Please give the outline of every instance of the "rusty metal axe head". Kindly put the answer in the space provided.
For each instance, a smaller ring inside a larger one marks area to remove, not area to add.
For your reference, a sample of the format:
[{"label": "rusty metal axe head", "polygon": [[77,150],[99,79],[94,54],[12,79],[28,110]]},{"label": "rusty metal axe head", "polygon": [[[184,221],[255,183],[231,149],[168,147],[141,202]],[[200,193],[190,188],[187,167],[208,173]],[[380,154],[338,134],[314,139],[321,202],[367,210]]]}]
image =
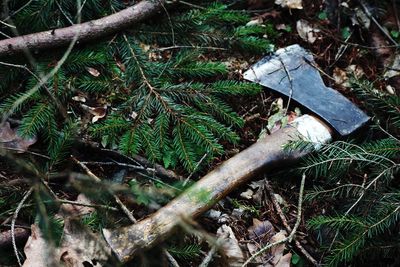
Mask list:
[{"label": "rusty metal axe head", "polygon": [[310,53],[298,45],[293,45],[277,50],[274,54],[263,58],[244,73],[244,78],[270,88],[283,94],[296,101],[313,112],[325,121],[337,131],[340,135],[345,136],[350,134],[365,124],[370,118],[362,111],[350,101],[334,89],[325,86],[319,72],[315,67],[313,57]]}]

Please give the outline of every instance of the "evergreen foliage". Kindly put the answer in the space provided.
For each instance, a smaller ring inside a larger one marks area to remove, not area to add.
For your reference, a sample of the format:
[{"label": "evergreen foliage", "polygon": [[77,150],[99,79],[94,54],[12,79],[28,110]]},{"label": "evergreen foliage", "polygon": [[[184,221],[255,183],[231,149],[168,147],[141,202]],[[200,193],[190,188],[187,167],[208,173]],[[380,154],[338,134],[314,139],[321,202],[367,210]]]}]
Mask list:
[{"label": "evergreen foliage", "polygon": [[388,94],[376,89],[370,81],[359,79],[353,77],[350,81],[352,86],[353,90],[361,100],[363,100],[366,107],[372,115],[376,116],[376,118],[380,120],[380,123],[385,123],[391,125],[396,128],[400,128],[400,97],[394,94]]},{"label": "evergreen foliage", "polygon": [[[308,222],[310,227],[320,232],[327,255],[324,259],[328,266],[340,266],[347,265],[353,262],[361,262],[365,259],[370,263],[375,259],[381,263],[383,259],[382,255],[395,255],[399,253],[398,241],[400,237],[397,229],[400,221],[399,194],[398,180],[400,151],[400,142],[396,134],[398,130],[398,113],[394,112],[399,108],[395,103],[400,99],[395,96],[387,96],[373,87],[371,83],[367,81],[354,80],[353,88],[364,102],[368,112],[387,122],[384,134],[389,137],[382,138],[382,128],[377,127],[372,133],[372,138],[357,146],[354,142],[339,141],[326,145],[315,155],[308,157],[305,161],[302,170],[320,181],[326,179],[324,186],[317,186],[305,196],[310,201],[321,201],[339,203],[333,212],[315,217]],[[295,146],[310,149],[309,144],[295,144]]]},{"label": "evergreen foliage", "polygon": [[[207,54],[217,57],[227,49],[237,49],[254,53],[265,52],[271,49],[270,40],[263,38],[267,34],[275,38],[273,28],[256,26],[243,26],[251,19],[246,13],[230,9],[225,4],[213,3],[204,10],[190,10],[165,17],[142,25],[130,32],[120,34],[110,43],[102,43],[92,47],[76,49],[72,52],[56,74],[48,80],[44,86],[33,92],[39,78],[50,71],[57,61],[58,54],[47,54],[31,71],[36,75],[31,75],[22,69],[8,73],[0,67],[1,78],[9,83],[4,88],[15,87],[14,82],[23,80],[23,86],[0,100],[0,113],[7,116],[19,116],[23,119],[19,130],[22,136],[44,135],[48,146],[48,153],[51,158],[49,167],[62,162],[60,155],[67,155],[63,146],[68,143],[65,139],[75,135],[64,131],[74,129],[68,126],[73,117],[62,122],[62,112],[52,98],[54,97],[73,114],[82,112],[81,108],[71,101],[71,97],[80,92],[92,97],[104,96],[111,109],[104,120],[90,126],[90,134],[102,143],[119,149],[129,155],[144,153],[150,160],[163,162],[166,167],[181,165],[190,173],[200,168],[198,162],[205,157],[200,165],[204,165],[215,156],[223,153],[222,141],[236,143],[240,139],[234,130],[243,125],[243,120],[225,101],[225,97],[257,93],[261,89],[257,85],[227,79],[228,67],[222,62],[205,58],[201,51],[209,49]],[[10,1],[9,6],[17,27],[36,31],[69,25],[76,18],[76,1],[37,0],[33,1]],[[121,8],[119,1],[107,1],[107,6],[101,6],[101,1],[86,1],[82,9],[82,20],[97,18]],[[25,5],[23,11],[16,12]]]},{"label": "evergreen foliage", "polygon": [[182,260],[189,260],[194,258],[200,255],[201,249],[200,245],[196,244],[190,244],[180,247],[172,246],[167,249],[169,253],[170,253],[175,257]]}]

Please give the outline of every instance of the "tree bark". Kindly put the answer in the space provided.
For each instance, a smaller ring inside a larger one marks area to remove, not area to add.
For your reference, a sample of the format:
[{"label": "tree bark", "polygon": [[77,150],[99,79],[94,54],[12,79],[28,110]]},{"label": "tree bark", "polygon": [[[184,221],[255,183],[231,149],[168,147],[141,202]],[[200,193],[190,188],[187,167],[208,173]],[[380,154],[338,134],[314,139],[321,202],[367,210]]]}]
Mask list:
[{"label": "tree bark", "polygon": [[38,50],[47,48],[63,46],[67,44],[78,34],[78,42],[86,41],[105,36],[118,31],[129,26],[130,25],[141,21],[153,15],[162,8],[162,6],[165,0],[144,0],[133,6],[127,8],[121,11],[103,18],[82,23],[63,28],[35,33],[25,35],[3,40],[0,40],[0,57],[12,55],[20,53],[26,49],[34,50]]}]

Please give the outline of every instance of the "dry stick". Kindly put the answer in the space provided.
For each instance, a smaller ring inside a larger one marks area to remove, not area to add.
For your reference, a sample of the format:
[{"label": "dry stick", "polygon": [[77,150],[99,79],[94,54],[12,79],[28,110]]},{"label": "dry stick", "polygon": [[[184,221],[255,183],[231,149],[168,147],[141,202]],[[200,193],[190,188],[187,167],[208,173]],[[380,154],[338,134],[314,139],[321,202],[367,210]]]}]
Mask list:
[{"label": "dry stick", "polygon": [[133,157],[130,157],[119,152],[115,150],[107,149],[99,149],[102,151],[115,154],[124,158],[130,161],[143,166],[145,169],[149,168],[145,166],[153,166],[157,174],[167,177],[171,179],[179,180],[183,180],[184,178],[170,170],[165,169],[164,167],[156,163],[154,163],[154,164],[150,162],[145,158],[138,155],[134,155]]},{"label": "dry stick", "polygon": [[18,205],[16,209],[12,218],[11,225],[11,229],[12,243],[15,255],[17,259],[19,266],[22,266],[21,260],[18,254],[15,237],[15,223],[18,216],[18,214],[22,207],[24,203],[32,193],[33,191],[33,187],[31,187],[25,194],[23,198]]},{"label": "dry stick", "polygon": [[265,246],[250,257],[242,266],[243,267],[247,266],[251,261],[269,249],[277,245],[282,244],[286,242],[291,242],[299,226],[301,221],[302,209],[303,196],[305,181],[306,175],[304,174],[303,173],[300,188],[298,203],[297,214],[296,222],[289,236],[283,239],[273,243],[271,243]]},{"label": "dry stick", "polygon": [[184,45],[176,45],[172,46],[159,48],[154,48],[155,51],[160,51],[160,52],[168,50],[180,49],[185,48],[199,49],[212,50],[220,50],[225,51],[229,49],[218,47],[209,47],[211,46],[206,47],[202,46]]},{"label": "dry stick", "polygon": [[[131,221],[131,222],[136,223],[137,221],[127,207],[125,206],[117,195],[113,194],[114,199],[121,209],[127,216]],[[71,157],[75,163],[77,163],[87,174],[90,177],[97,182],[101,182],[101,179],[94,174],[87,166],[75,158],[76,157],[71,156]]]},{"label": "dry stick", "polygon": [[172,2],[175,2],[183,4],[189,6],[193,8],[202,9],[200,10],[205,10],[206,8],[199,5],[193,4],[189,2],[178,0],[172,0]]},{"label": "dry stick", "polygon": [[173,267],[180,267],[178,263],[168,251],[169,250],[163,249],[163,252],[166,256],[170,263]]},{"label": "dry stick", "polygon": [[154,173],[156,169],[152,168],[147,168],[143,166],[141,166],[125,163],[114,161],[110,162],[98,161],[92,161],[84,162],[82,161],[80,162],[86,165],[102,165],[106,166],[115,165],[122,167],[125,167],[131,169],[138,170],[142,170],[148,172]]},{"label": "dry stick", "polygon": [[363,8],[364,12],[376,25],[379,29],[393,44],[397,46],[399,45],[390,35],[387,31],[387,30],[383,28],[371,13],[368,9],[364,0],[361,0],[360,3],[361,7]]},{"label": "dry stick", "polygon": [[[268,180],[265,180],[265,187],[269,194],[273,204],[285,228],[288,232],[292,232],[292,229],[288,223],[278,202],[276,198],[272,188]],[[298,240],[295,239],[295,244],[298,249],[303,255],[306,258],[315,266],[319,266],[318,262],[309,254],[307,250],[305,250]]]},{"label": "dry stick", "polygon": [[290,88],[288,102],[285,110],[285,114],[286,116],[290,105],[290,103],[292,98],[293,90],[293,80],[288,69],[287,70],[286,66],[281,58],[279,56],[279,59],[281,63],[282,67],[283,67],[285,72],[290,85]]},{"label": "dry stick", "polygon": [[207,267],[213,258],[213,257],[217,251],[217,246],[212,246],[211,250],[207,253],[206,257],[204,258],[202,262],[198,267]]},{"label": "dry stick", "polygon": [[193,170],[190,174],[185,180],[183,184],[183,186],[187,186],[186,185],[190,180],[193,175],[198,168],[199,166],[204,160],[208,154],[209,153],[205,153],[202,157],[197,163]]},{"label": "dry stick", "polygon": [[22,52],[26,49],[32,49],[34,50],[62,46],[68,44],[79,31],[78,42],[86,41],[105,36],[127,27],[132,24],[143,20],[154,14],[162,8],[163,0],[156,1],[144,0],[135,5],[116,13],[99,19],[54,30],[50,30],[26,35],[3,40],[0,41],[0,56],[11,55]]},{"label": "dry stick", "polygon": [[229,234],[228,233],[224,233],[223,235],[218,238],[212,246],[210,251],[208,252],[206,256],[198,267],[207,267],[210,263],[218,249],[222,246]]},{"label": "dry stick", "polygon": [[118,209],[113,207],[110,207],[106,205],[94,204],[82,203],[82,202],[66,200],[62,199],[56,199],[56,203],[57,202],[64,204],[69,204],[78,206],[91,207],[96,208],[100,208],[109,210],[114,211],[118,211]]}]

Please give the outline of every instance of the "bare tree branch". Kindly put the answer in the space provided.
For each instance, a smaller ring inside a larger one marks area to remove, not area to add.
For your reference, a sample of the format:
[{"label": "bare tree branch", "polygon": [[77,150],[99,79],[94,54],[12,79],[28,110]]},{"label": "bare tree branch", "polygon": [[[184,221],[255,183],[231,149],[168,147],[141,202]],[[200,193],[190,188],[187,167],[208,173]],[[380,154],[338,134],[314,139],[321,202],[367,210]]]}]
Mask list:
[{"label": "bare tree branch", "polygon": [[78,42],[86,41],[108,35],[127,27],[132,24],[143,20],[161,10],[164,0],[144,0],[135,5],[116,13],[99,19],[58,29],[29,34],[8,39],[0,40],[0,57],[20,53],[25,49],[30,49],[35,50],[66,45],[72,40],[77,33],[79,33]]}]

